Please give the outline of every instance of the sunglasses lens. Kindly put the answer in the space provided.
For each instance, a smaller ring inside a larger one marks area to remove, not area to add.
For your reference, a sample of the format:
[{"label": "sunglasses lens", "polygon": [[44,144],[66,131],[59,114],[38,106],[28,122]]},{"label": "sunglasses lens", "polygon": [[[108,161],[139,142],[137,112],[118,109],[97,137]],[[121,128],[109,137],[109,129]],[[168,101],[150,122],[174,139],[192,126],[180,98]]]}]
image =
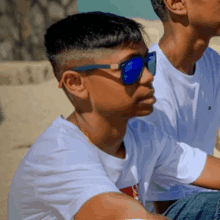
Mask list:
[{"label": "sunglasses lens", "polygon": [[138,58],[132,58],[124,67],[122,71],[123,71],[123,80],[124,84],[128,85],[137,82],[142,72],[144,65],[144,63],[142,59]]},{"label": "sunglasses lens", "polygon": [[155,76],[156,70],[156,53],[154,52],[150,53],[149,52],[147,59],[147,66],[148,70],[152,73],[153,76]]}]

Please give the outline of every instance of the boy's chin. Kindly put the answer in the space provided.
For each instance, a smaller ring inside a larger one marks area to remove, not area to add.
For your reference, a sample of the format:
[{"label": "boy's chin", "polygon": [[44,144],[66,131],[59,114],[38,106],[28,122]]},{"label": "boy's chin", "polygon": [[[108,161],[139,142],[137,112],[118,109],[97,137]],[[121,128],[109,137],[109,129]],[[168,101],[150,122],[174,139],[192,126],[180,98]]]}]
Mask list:
[{"label": "boy's chin", "polygon": [[153,105],[150,107],[147,108],[149,109],[142,110],[138,110],[133,117],[136,117],[147,116],[153,113],[154,108]]},{"label": "boy's chin", "polygon": [[144,109],[138,109],[134,110],[134,108],[132,111],[128,111],[122,115],[120,116],[123,118],[128,119],[128,120],[136,117],[140,117],[147,116],[153,113],[154,108],[153,105],[149,107],[149,105],[147,109],[146,108]]}]

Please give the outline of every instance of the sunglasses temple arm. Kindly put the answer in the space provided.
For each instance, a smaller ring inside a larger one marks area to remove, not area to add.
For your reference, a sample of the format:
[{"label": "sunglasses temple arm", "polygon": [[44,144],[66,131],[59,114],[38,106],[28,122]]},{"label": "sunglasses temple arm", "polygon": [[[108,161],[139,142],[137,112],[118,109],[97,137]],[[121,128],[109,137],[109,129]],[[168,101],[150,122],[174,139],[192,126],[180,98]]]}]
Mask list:
[{"label": "sunglasses temple arm", "polygon": [[94,69],[111,69],[110,66],[112,65],[102,65],[96,64],[98,65],[92,65],[82,66],[71,70],[76,71],[86,71]]},{"label": "sunglasses temple arm", "polygon": [[[119,64],[105,65],[100,64],[100,65],[98,64],[96,65],[91,65],[83,66],[76,68],[72,69],[72,71],[86,71],[94,69],[119,69]],[[63,78],[62,78],[59,83],[58,86],[58,88],[62,88],[63,80]]]}]

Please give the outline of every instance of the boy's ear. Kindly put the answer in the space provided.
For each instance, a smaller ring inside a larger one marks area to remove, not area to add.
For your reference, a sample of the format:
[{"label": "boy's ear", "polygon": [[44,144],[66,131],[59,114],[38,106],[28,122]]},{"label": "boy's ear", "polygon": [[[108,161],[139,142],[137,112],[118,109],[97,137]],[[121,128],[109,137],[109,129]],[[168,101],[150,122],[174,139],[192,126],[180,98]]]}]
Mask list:
[{"label": "boy's ear", "polygon": [[166,6],[167,9],[174,14],[179,15],[185,15],[187,14],[186,1],[184,0],[164,0],[164,2]]},{"label": "boy's ear", "polygon": [[67,91],[71,94],[78,97],[79,98],[84,99],[88,98],[88,92],[85,86],[85,82],[82,76],[78,73],[74,71],[69,71],[69,70],[64,72],[62,78],[63,76],[63,84]]}]

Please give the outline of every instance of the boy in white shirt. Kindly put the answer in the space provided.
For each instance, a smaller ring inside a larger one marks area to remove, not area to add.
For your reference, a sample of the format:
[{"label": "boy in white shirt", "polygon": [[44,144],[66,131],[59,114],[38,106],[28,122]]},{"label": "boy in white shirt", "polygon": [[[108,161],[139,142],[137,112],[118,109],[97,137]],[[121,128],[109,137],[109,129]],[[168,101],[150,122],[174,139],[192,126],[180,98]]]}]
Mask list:
[{"label": "boy in white shirt", "polygon": [[[160,129],[170,135],[178,141],[183,142],[193,147],[199,148],[213,156],[217,128],[219,127],[220,111],[220,70],[219,57],[218,53],[208,47],[209,41],[213,36],[220,36],[220,5],[219,1],[213,0],[151,0],[153,8],[162,21],[164,26],[164,34],[161,40],[149,48],[149,52],[156,51],[157,57],[157,68],[153,84],[157,101],[154,106],[156,110],[145,120],[152,123]],[[194,193],[208,191],[207,189],[196,187],[190,185],[184,186],[175,186],[169,189],[165,189],[156,182],[152,182],[149,188],[147,198],[151,201],[155,201],[156,209],[158,213],[163,213],[169,205],[178,200]]]},{"label": "boy in white shirt", "polygon": [[[167,187],[177,184],[193,184],[216,189],[220,189],[220,178],[214,174],[219,171],[220,160],[210,156],[198,149],[192,148],[183,143],[179,143],[165,135],[160,130],[156,130],[154,126],[146,124],[142,117],[130,119],[137,116],[144,116],[152,113],[155,101],[152,83],[155,70],[155,53],[149,53],[141,34],[140,27],[135,21],[111,14],[96,12],[92,12],[70,16],[49,27],[45,36],[45,43],[47,54],[59,83],[59,88],[62,88],[75,108],[74,112],[66,119],[60,116],[42,133],[29,150],[17,169],[10,186],[8,198],[8,220],[35,220],[39,219],[48,220],[69,220],[100,219],[104,220],[135,219],[139,218],[151,220],[172,218],[173,213],[167,217],[150,213],[141,204],[145,204],[145,196],[151,179],[155,180]],[[195,198],[190,198],[196,201],[203,199],[203,219],[209,219],[215,215],[218,208],[219,193],[214,193],[210,196],[204,195],[199,195]],[[141,203],[127,195],[123,194],[120,190],[138,184],[139,196]],[[189,215],[193,218],[199,215],[198,211],[193,213],[183,208],[177,214],[187,219]],[[213,203],[211,208],[207,205]]]}]

